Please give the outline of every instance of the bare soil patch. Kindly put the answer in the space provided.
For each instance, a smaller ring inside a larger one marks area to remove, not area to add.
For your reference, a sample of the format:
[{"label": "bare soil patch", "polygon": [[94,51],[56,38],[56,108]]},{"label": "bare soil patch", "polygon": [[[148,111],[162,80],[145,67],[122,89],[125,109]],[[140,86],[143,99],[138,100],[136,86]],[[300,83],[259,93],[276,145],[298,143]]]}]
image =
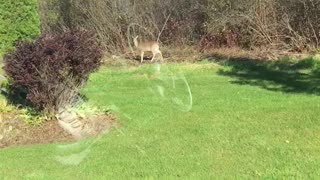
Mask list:
[{"label": "bare soil patch", "polygon": [[[0,116],[0,148],[4,148],[14,146],[26,145],[41,144],[45,144],[67,142],[71,142],[76,141],[76,138],[62,128],[59,124],[57,120],[50,120],[45,122],[39,126],[34,126],[26,124],[22,119],[11,113],[2,113]],[[106,114],[102,119],[101,115],[99,118],[89,119],[95,121],[94,123],[103,124],[103,128],[98,129],[94,129],[95,134],[90,134],[91,136],[95,136],[102,132],[106,131],[106,128],[110,128],[113,123],[115,122],[115,118]]]}]

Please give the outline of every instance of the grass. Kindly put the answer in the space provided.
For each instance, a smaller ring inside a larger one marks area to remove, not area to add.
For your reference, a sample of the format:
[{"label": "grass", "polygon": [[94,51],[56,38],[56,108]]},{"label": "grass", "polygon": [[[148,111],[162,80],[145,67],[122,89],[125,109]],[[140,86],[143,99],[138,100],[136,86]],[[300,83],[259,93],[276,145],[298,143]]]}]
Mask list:
[{"label": "grass", "polygon": [[[101,139],[88,140],[75,145],[62,147],[56,144],[21,147],[16,147],[0,150],[0,177],[7,179],[117,179],[139,178],[158,179],[173,179],[177,178],[190,179],[234,179],[265,178],[269,179],[280,178],[314,179],[320,176],[320,97],[306,88],[306,92],[267,89],[262,86],[250,83],[233,83],[244,79],[243,72],[235,71],[239,67],[231,64],[225,67],[212,63],[180,64],[162,65],[161,72],[157,74],[158,65],[146,65],[139,67],[103,69],[91,76],[89,84],[83,92],[92,104],[111,108],[119,117],[119,126]],[[247,80],[261,81],[275,87],[281,86],[282,81],[274,81],[264,77],[272,75],[268,73],[251,77]],[[191,100],[188,85],[190,86],[192,97],[192,109],[188,110]],[[73,162],[78,165],[66,165]],[[258,74],[258,70],[253,73]]]}]

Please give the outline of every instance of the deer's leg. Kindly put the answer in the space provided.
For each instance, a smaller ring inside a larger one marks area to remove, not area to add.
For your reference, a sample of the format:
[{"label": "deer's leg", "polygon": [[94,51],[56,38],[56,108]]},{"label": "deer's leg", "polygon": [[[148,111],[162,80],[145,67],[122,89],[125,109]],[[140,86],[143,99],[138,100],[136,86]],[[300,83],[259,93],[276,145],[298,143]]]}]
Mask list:
[{"label": "deer's leg", "polygon": [[159,49],[158,53],[160,54],[161,58],[161,62],[163,62],[163,58],[162,53]]},{"label": "deer's leg", "polygon": [[140,53],[141,57],[141,64],[143,62],[144,52],[145,51],[141,51],[141,55]]},{"label": "deer's leg", "polygon": [[161,58],[161,62],[163,62],[163,57],[161,51],[159,49],[157,50],[154,52],[153,51],[154,57],[156,54],[160,54]]},{"label": "deer's leg", "polygon": [[157,52],[152,51],[153,56],[152,57],[151,61],[152,63],[155,57],[156,53]]}]

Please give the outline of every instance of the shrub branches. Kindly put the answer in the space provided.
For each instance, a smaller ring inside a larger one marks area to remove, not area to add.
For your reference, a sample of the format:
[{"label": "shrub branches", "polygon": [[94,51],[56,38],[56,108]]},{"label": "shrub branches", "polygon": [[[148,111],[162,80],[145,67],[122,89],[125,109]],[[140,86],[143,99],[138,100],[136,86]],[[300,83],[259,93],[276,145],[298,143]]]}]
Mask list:
[{"label": "shrub branches", "polygon": [[82,30],[71,30],[60,35],[54,34],[47,34],[43,35],[33,42],[22,42],[17,44],[16,51],[7,54],[4,58],[5,64],[4,68],[7,74],[12,78],[13,86],[17,88],[26,89],[28,102],[37,109],[49,113],[53,113],[73,102],[78,94],[80,88],[83,87],[88,79],[90,73],[96,70],[100,66],[102,55],[102,51],[99,44],[97,42],[93,33]]}]

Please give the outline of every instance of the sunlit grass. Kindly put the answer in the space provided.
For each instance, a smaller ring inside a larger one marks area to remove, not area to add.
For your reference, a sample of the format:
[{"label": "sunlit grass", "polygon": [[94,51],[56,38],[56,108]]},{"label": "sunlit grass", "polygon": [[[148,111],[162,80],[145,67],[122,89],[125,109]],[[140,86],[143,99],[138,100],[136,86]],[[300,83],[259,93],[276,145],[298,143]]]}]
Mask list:
[{"label": "sunlit grass", "polygon": [[[201,64],[145,65],[139,68],[121,69],[104,68],[99,72],[92,75],[88,84],[83,93],[93,105],[112,109],[118,117],[118,127],[102,138],[87,141],[63,149],[55,144],[8,148],[0,151],[0,177],[17,179],[26,177],[32,179],[107,179],[149,178],[158,179],[188,178],[193,179],[282,178],[310,179],[320,177],[320,97],[314,94],[306,93],[290,93],[279,90],[275,91],[251,84],[245,84],[234,83],[237,77],[217,74],[222,70],[229,71],[233,69],[206,62]],[[57,161],[57,157],[61,158],[77,160],[74,166],[65,164],[61,161]],[[67,154],[74,156],[61,156]],[[188,108],[191,103],[193,108]]]}]

